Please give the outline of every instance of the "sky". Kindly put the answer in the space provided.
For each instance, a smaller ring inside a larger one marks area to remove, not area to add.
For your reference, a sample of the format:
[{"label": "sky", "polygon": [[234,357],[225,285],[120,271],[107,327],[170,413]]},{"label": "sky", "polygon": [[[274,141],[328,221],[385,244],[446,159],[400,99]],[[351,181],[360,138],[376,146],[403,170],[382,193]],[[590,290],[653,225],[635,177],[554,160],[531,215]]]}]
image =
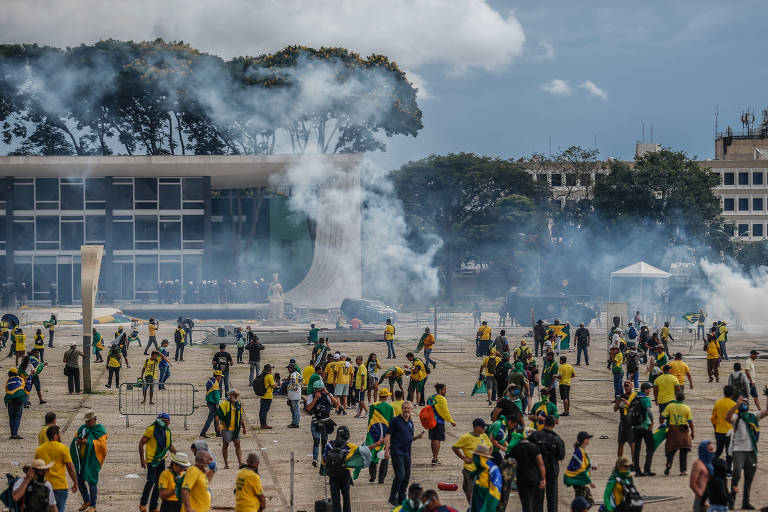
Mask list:
[{"label": "sky", "polygon": [[720,130],[729,124],[740,130],[739,114],[743,109],[768,109],[768,99],[764,93],[768,67],[759,64],[765,56],[758,22],[768,16],[768,1],[744,0],[733,6],[710,0],[626,2],[587,0],[544,0],[536,2],[503,0],[220,0],[5,0],[0,26],[1,41],[71,46],[106,38],[183,40],[196,48],[225,57],[273,52],[289,44],[343,46],[362,54],[381,53],[396,61],[418,88],[424,128],[416,138],[396,137],[388,140],[388,152],[373,156],[381,166],[392,168],[431,154],[465,151],[513,159],[541,152],[555,151],[570,145],[597,146],[602,157],[632,159],[635,142],[644,136],[649,143],[652,124],[655,142],[702,159],[713,158],[714,112],[718,108]]}]

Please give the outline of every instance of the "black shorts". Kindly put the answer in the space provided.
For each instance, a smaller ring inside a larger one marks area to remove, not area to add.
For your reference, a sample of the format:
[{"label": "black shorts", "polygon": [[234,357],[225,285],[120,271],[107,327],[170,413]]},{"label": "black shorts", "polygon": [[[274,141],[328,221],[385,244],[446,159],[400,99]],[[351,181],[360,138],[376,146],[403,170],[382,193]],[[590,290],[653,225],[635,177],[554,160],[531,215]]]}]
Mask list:
[{"label": "black shorts", "polygon": [[428,439],[430,440],[445,441],[446,437],[445,432],[445,423],[437,423],[436,427],[428,431]]},{"label": "black shorts", "polygon": [[758,398],[758,392],[757,394],[756,384],[752,383],[749,387],[749,395],[754,398]]},{"label": "black shorts", "polygon": [[621,445],[625,443],[634,443],[634,430],[631,426],[621,423],[619,424],[618,439],[618,444]]},{"label": "black shorts", "polygon": [[561,400],[569,400],[570,398],[570,390],[571,386],[569,385],[561,385],[563,384],[559,385],[559,392]]}]

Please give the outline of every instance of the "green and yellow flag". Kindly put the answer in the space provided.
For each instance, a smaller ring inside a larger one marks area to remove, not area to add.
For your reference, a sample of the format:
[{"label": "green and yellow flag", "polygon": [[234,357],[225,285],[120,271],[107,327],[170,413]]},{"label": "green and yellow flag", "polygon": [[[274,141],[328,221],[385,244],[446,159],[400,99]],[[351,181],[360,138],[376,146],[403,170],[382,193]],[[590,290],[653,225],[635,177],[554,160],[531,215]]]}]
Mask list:
[{"label": "green and yellow flag", "polygon": [[485,385],[484,380],[481,376],[475,383],[475,384],[471,393],[471,397],[477,394],[485,394],[487,393],[487,389]]},{"label": "green and yellow flag", "polygon": [[[390,422],[394,416],[394,410],[390,403],[381,401],[370,404],[369,409],[369,415],[368,430],[365,441],[365,445],[371,445],[379,441],[381,437],[385,436],[388,432]],[[381,445],[372,450],[371,456],[373,462],[378,462],[378,452],[385,447]],[[376,425],[382,425],[386,428],[380,428]]]},{"label": "green and yellow flag", "polygon": [[472,492],[472,503],[471,510],[474,512],[495,512],[500,501],[502,485],[502,476],[499,468],[495,465],[491,459],[474,455],[473,460],[477,469],[475,473],[476,478]]},{"label": "green and yellow flag", "polygon": [[560,346],[561,350],[568,350],[570,345],[570,324],[553,324],[548,327],[547,334],[547,338],[551,335],[559,335],[561,339]]},{"label": "green and yellow flag", "polygon": [[[99,473],[103,465],[107,452],[107,436],[105,428],[101,424],[97,424],[93,427],[89,427],[83,423],[79,428],[70,445],[70,453],[77,474],[81,475],[84,481],[94,485],[98,483]],[[77,446],[78,439],[83,439],[87,442],[81,446]]]}]

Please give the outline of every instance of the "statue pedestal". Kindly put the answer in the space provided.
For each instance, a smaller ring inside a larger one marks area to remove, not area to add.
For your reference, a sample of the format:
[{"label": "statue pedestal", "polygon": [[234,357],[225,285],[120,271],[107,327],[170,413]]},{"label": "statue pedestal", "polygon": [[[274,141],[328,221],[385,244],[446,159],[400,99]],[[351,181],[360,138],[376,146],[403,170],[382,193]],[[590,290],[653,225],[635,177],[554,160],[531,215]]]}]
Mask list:
[{"label": "statue pedestal", "polygon": [[269,304],[268,313],[268,318],[266,322],[265,321],[266,325],[279,325],[285,322],[284,309],[284,300],[280,299],[281,300],[270,300]]}]

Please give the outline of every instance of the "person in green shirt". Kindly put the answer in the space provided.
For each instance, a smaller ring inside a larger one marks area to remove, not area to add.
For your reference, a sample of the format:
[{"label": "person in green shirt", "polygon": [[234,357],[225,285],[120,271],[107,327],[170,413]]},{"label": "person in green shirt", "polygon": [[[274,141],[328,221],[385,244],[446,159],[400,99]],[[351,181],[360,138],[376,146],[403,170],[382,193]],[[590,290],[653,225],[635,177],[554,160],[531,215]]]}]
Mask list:
[{"label": "person in green shirt", "polygon": [[311,345],[318,344],[319,340],[319,333],[321,329],[317,328],[315,324],[312,323],[309,330],[307,340],[307,345]]},{"label": "person in green shirt", "polygon": [[208,438],[207,432],[212,423],[213,423],[217,435],[219,435],[219,422],[216,413],[221,397],[221,381],[223,374],[220,370],[215,370],[212,377],[207,380],[206,387],[206,405],[208,408],[209,413],[200,435],[201,438]]},{"label": "person in green shirt", "polygon": [[551,351],[549,351],[546,356],[541,375],[541,381],[542,387],[550,389],[549,400],[556,406],[555,382],[558,377],[559,371],[559,366],[554,358],[555,354]]},{"label": "person in green shirt", "polygon": [[[651,383],[645,382],[641,384],[640,391],[635,396],[634,401],[640,401],[640,404],[645,414],[643,422],[637,425],[632,425],[635,442],[633,456],[633,464],[636,472],[636,476],[656,476],[651,470],[651,467],[655,445],[652,429],[653,425],[653,418],[651,410],[652,406],[651,401],[648,394],[652,388]],[[646,455],[643,473],[639,472],[640,465],[640,453],[644,441],[646,448]]]},{"label": "person in green shirt", "polygon": [[559,415],[557,406],[550,401],[550,396],[551,390],[548,388],[543,388],[540,390],[541,400],[533,404],[529,418],[537,430],[542,430],[544,427],[544,423],[547,416],[552,415],[559,421]]},{"label": "person in green shirt", "polygon": [[612,512],[618,510],[625,498],[625,487],[634,486],[631,471],[631,466],[628,459],[622,457],[617,460],[614,470],[608,480],[604,494],[604,505],[602,509],[608,512]]}]

